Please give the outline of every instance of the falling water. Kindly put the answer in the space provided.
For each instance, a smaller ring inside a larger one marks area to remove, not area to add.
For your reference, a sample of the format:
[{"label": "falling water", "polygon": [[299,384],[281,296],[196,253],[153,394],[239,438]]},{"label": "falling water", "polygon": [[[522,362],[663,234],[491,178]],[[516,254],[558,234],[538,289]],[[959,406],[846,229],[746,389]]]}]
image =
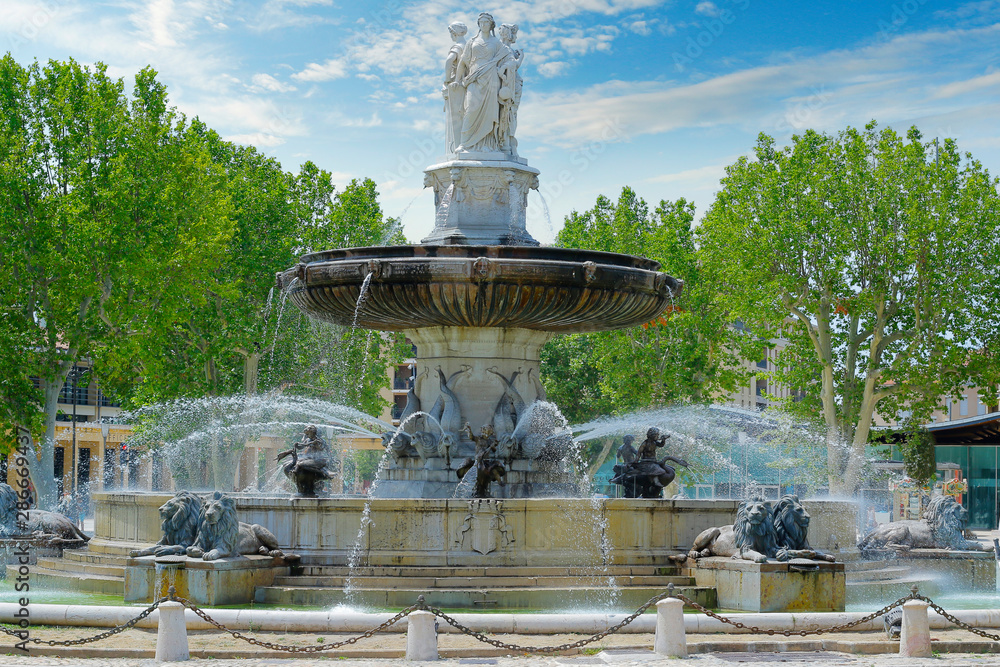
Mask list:
[{"label": "falling water", "polygon": [[543,214],[549,233],[553,239],[556,237],[556,232],[552,223],[549,210],[546,199],[540,190],[536,190],[541,202]]},{"label": "falling water", "polygon": [[[416,411],[411,414],[396,427],[390,426],[388,430],[394,429],[392,436],[385,444],[382,456],[377,467],[374,480],[369,488],[366,501],[362,512],[359,529],[348,560],[348,575],[345,579],[343,590],[348,601],[354,603],[355,588],[354,583],[355,572],[361,561],[362,553],[362,547],[368,528],[372,524],[371,513],[372,502],[386,466],[389,460],[393,445],[406,425],[420,415],[430,421],[438,423],[430,414],[422,411]],[[440,424],[437,424],[439,430],[443,434]]]},{"label": "falling water", "polygon": [[357,328],[357,323],[360,312],[367,297],[367,292],[373,276],[373,272],[369,272],[365,277],[361,285],[359,295],[357,300],[352,323],[352,328]]},{"label": "falling water", "polygon": [[472,498],[478,470],[478,466],[474,464],[461,479],[454,492],[452,497],[455,499],[468,499]]},{"label": "falling water", "polygon": [[[271,342],[269,364],[273,365],[274,355],[282,319],[289,293],[298,279],[296,276],[289,284],[287,288],[282,291],[274,333]],[[270,296],[269,303],[270,305]]]}]

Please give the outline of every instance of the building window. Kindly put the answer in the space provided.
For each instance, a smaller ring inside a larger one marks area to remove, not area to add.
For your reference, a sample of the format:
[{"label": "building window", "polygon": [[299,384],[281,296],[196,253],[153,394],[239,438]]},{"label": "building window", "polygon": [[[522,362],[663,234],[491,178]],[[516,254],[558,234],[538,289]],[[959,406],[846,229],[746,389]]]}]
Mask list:
[{"label": "building window", "polygon": [[977,396],[977,415],[985,415],[987,409],[985,404],[982,400],[982,396]]},{"label": "building window", "polygon": [[961,416],[967,416],[969,411],[968,410],[968,396],[963,396],[960,401],[959,410]]}]

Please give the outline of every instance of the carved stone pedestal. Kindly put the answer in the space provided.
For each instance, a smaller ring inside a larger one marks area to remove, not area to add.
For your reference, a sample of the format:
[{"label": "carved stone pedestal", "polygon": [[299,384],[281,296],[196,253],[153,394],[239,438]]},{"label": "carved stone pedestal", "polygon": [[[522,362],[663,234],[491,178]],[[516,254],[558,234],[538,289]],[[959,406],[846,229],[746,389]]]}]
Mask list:
[{"label": "carved stone pedestal", "polygon": [[157,598],[167,596],[169,587],[174,586],[177,595],[190,600],[196,604],[209,606],[251,603],[257,586],[269,586],[276,576],[288,575],[291,569],[282,558],[251,555],[210,561],[182,556],[147,557],[130,558],[126,565],[125,575],[124,598],[126,602],[151,602]]},{"label": "carved stone pedestal", "polygon": [[525,227],[525,214],[529,189],[538,189],[538,170],[528,166],[523,159],[511,157],[501,153],[458,154],[458,158],[425,168],[425,187],[432,187],[435,194],[435,225],[430,235],[420,242],[427,244],[538,246],[538,242],[529,235]]},{"label": "carved stone pedestal", "polygon": [[[762,563],[718,557],[701,558],[693,570],[697,586],[716,587],[718,604],[721,609],[758,612],[833,611],[844,611],[846,600],[846,581],[843,563],[795,560],[788,562],[770,561]],[[817,568],[811,571],[795,571],[800,562],[803,567]]]}]

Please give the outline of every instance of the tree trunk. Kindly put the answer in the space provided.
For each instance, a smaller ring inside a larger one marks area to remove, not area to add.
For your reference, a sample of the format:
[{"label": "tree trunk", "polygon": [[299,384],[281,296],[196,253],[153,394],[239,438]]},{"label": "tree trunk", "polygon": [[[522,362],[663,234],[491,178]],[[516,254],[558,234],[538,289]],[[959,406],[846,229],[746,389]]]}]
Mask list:
[{"label": "tree trunk", "polygon": [[586,474],[588,481],[593,479],[593,477],[603,464],[607,457],[614,442],[614,438],[607,438],[604,442],[600,453],[588,468]]},{"label": "tree trunk", "polygon": [[244,392],[248,395],[254,395],[258,393],[259,364],[261,356],[260,352],[254,352],[247,355],[244,359]]},{"label": "tree trunk", "polygon": [[57,496],[57,488],[54,471],[55,428],[59,393],[65,380],[61,377],[45,384],[43,388],[45,423],[45,431],[40,441],[34,443],[35,457],[28,457],[30,478],[35,490],[35,496],[36,506],[40,509],[55,510],[59,500]]}]

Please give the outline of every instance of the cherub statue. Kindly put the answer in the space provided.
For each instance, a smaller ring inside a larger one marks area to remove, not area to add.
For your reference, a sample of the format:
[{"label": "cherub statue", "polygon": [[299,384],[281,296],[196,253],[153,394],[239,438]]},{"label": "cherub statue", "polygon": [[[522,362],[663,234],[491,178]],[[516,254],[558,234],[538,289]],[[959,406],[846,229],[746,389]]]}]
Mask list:
[{"label": "cherub statue", "polygon": [[675,479],[675,468],[667,463],[672,462],[687,468],[687,462],[673,456],[666,456],[659,460],[656,458],[657,450],[664,447],[669,435],[662,435],[657,428],[652,427],[647,430],[646,438],[637,450],[632,446],[633,436],[625,436],[623,445],[619,448],[618,455],[624,462],[614,467],[615,475],[610,482],[622,485],[627,498],[658,498],[662,496],[662,490]]},{"label": "cherub statue", "polygon": [[470,425],[466,423],[463,431],[475,444],[476,451],[475,458],[467,458],[456,472],[461,481],[472,467],[476,467],[476,480],[472,497],[479,498],[489,498],[489,485],[495,481],[504,487],[505,481],[506,469],[502,462],[496,458],[497,454],[498,442],[493,427],[489,424],[484,425],[479,436],[474,435]]},{"label": "cherub statue", "polygon": [[299,497],[317,497],[317,486],[334,476],[332,465],[332,458],[328,444],[324,438],[318,434],[317,426],[309,425],[304,430],[303,435],[299,442],[293,444],[291,449],[279,453],[275,459],[279,461],[290,455],[290,460],[283,465],[282,469],[285,475],[295,483]]}]

